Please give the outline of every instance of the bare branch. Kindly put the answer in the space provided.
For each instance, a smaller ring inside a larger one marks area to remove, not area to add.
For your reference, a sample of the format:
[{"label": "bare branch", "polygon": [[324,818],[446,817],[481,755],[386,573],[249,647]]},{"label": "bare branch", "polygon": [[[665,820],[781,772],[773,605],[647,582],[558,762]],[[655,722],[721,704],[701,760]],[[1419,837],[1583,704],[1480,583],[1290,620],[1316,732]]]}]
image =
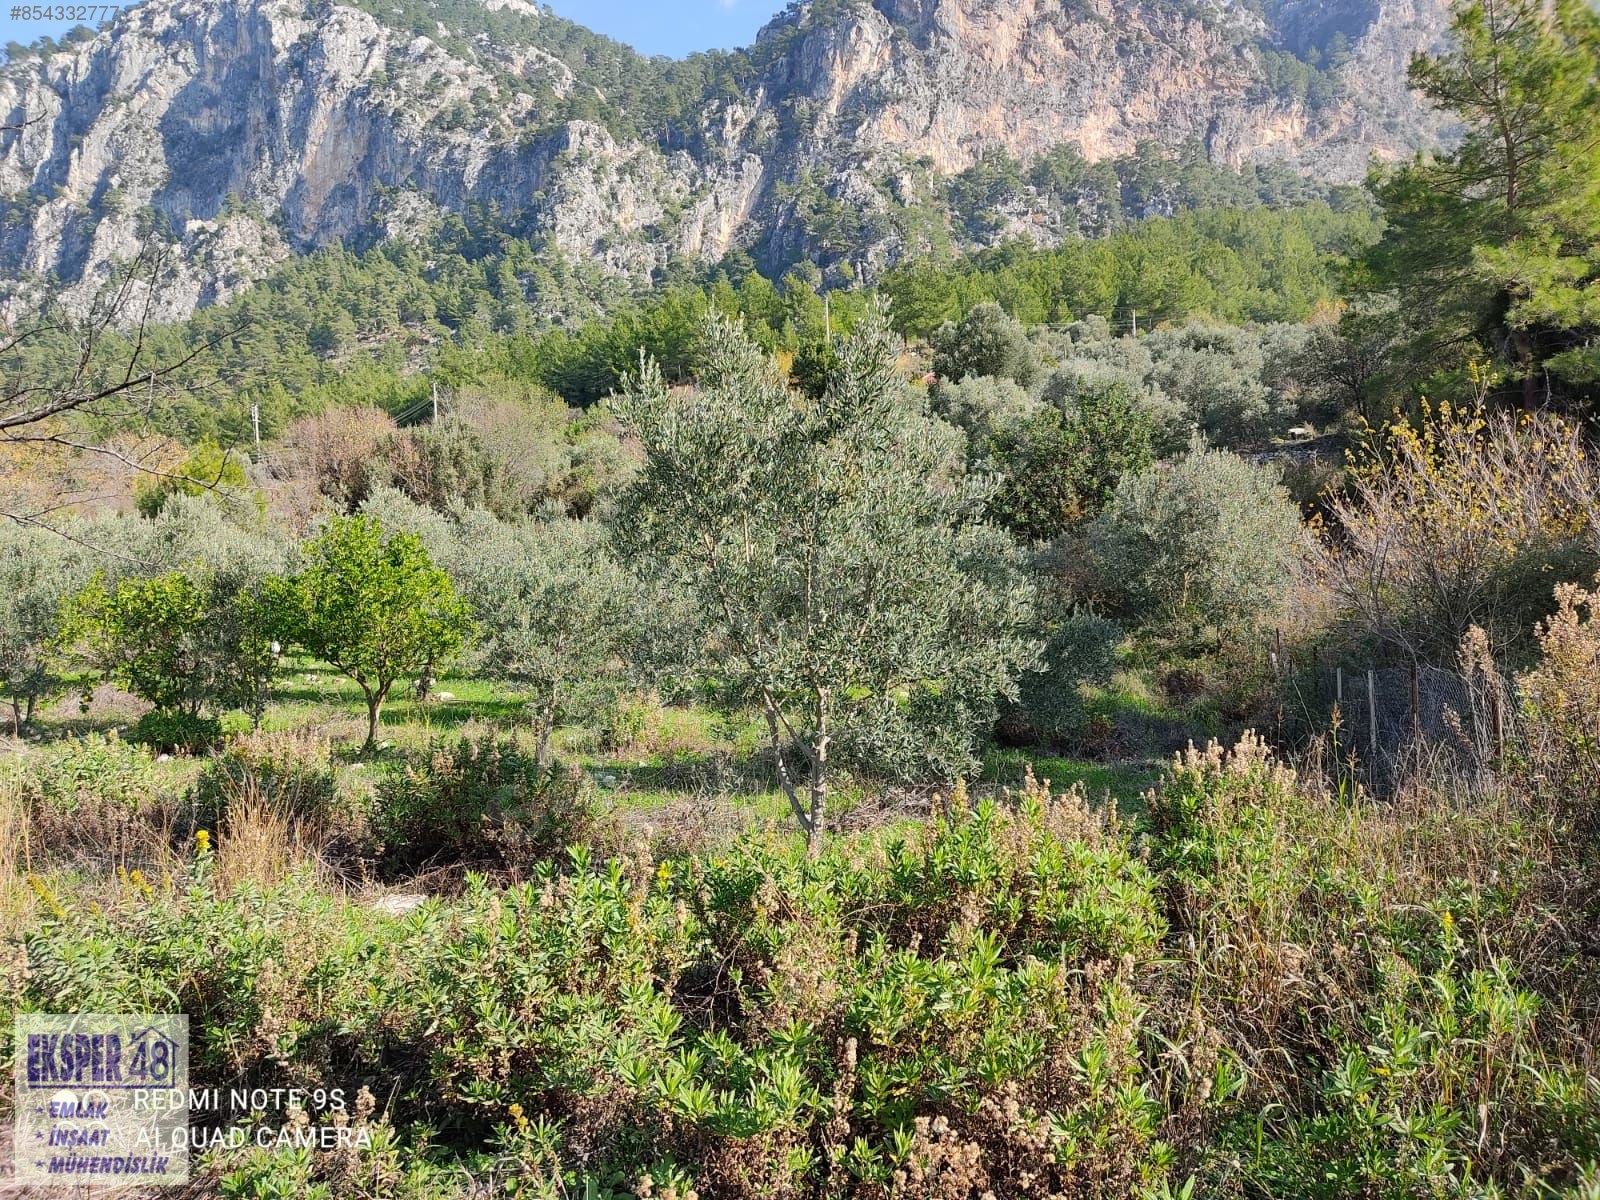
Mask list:
[{"label": "bare branch", "polygon": [[[165,469],[153,459],[168,447],[163,442],[145,452],[131,452],[104,443],[88,431],[87,423],[123,428],[152,413],[160,398],[205,389],[191,378],[193,367],[245,326],[240,321],[188,346],[166,361],[151,362],[151,334],[156,324],[157,291],[168,249],[145,247],[126,264],[80,316],[54,303],[28,326],[0,334],[0,444],[50,446],[110,458],[144,475],[216,491],[233,452],[226,453],[214,480]],[[38,516],[0,510],[0,514],[24,524],[40,524]]]}]

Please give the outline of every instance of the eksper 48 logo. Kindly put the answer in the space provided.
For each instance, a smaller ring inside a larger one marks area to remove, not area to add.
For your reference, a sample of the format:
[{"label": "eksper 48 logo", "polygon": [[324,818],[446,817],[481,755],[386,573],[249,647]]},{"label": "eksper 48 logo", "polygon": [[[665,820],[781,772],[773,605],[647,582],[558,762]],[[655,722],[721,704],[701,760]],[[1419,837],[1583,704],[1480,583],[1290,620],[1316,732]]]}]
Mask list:
[{"label": "eksper 48 logo", "polygon": [[188,1176],[188,1111],[185,1104],[148,1104],[150,1094],[186,1095],[188,1078],[188,1017],[166,1014],[21,1014],[15,1020],[16,1123],[14,1149],[17,1181],[81,1185],[183,1182]]}]

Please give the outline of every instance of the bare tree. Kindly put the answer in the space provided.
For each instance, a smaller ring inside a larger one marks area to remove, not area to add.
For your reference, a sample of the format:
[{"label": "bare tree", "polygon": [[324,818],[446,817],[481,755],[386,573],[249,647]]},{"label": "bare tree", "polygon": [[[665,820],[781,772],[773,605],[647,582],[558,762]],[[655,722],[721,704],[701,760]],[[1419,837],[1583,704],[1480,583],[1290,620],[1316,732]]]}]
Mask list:
[{"label": "bare tree", "polygon": [[[94,427],[134,427],[149,418],[161,400],[199,386],[192,377],[193,367],[236,329],[229,328],[170,357],[160,358],[150,346],[149,335],[155,323],[155,303],[167,256],[166,248],[145,246],[80,313],[55,300],[22,327],[0,332],[0,446],[50,448],[107,457],[138,473],[213,489],[222,479],[196,479],[173,472],[162,465],[170,456],[171,445],[159,438],[130,447],[96,436]],[[0,497],[0,519],[59,530],[51,518],[85,500],[83,495],[59,494],[43,504],[17,503],[22,497]]]},{"label": "bare tree", "polygon": [[1414,427],[1396,421],[1354,466],[1348,489],[1328,497],[1335,525],[1323,561],[1326,583],[1355,625],[1409,660],[1452,663],[1462,639],[1474,625],[1486,630],[1495,654],[1531,633],[1534,622],[1548,612],[1552,586],[1559,581],[1591,578],[1600,552],[1600,475],[1581,430],[1550,414],[1520,415],[1445,410]]}]

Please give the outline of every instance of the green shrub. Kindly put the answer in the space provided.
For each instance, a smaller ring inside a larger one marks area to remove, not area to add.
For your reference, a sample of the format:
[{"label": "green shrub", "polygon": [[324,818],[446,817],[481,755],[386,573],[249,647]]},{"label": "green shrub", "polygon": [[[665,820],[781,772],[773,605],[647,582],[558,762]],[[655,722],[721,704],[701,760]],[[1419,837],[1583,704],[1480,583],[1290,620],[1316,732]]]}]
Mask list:
[{"label": "green shrub", "polygon": [[1116,650],[1124,635],[1118,624],[1089,612],[1080,612],[1060,623],[1047,637],[1038,670],[1022,676],[1017,704],[1006,714],[1005,724],[1014,735],[1045,744],[1057,744],[1084,736],[1088,720],[1082,693],[1084,684],[1102,684],[1110,680],[1116,661]]},{"label": "green shrub", "polygon": [[1577,1065],[1594,1051],[1590,1020],[1600,1003],[1593,973],[1573,959],[1572,910],[1549,889],[1585,870],[1557,826],[1523,800],[1464,803],[1462,796],[1423,789],[1384,805],[1356,801],[1301,780],[1248,737],[1234,752],[1189,750],[1152,801],[1152,864],[1162,873],[1185,958],[1171,982],[1193,990],[1193,1011],[1170,1036],[1205,1038],[1223,1060],[1253,1063],[1248,1084],[1211,1107],[1200,1178],[1239,1181],[1243,1194],[1320,1198],[1571,1194],[1600,1145],[1600,1086]]},{"label": "green shrub", "polygon": [[[1144,1014],[1134,994],[1134,965],[1156,951],[1162,933],[1152,878],[1122,840],[1074,798],[1031,789],[1014,808],[954,798],[949,817],[867,855],[841,844],[808,861],[755,844],[706,862],[593,864],[579,853],[573,872],[498,894],[479,888],[429,941],[407,1019],[425,1031],[441,1102],[494,1121],[522,1148],[538,1139],[513,1123],[582,1115],[542,1134],[548,1154],[570,1161],[580,1139],[600,1154],[593,1166],[627,1180],[663,1161],[691,1164],[693,1184],[707,1195],[882,1195],[897,1171],[939,1176],[972,1166],[996,1194],[1039,1198],[1100,1176],[1133,1177],[1160,1167],[1159,1106],[1145,1089],[1138,1044]],[[475,992],[471,1007],[451,999],[465,985]],[[977,1188],[905,1195],[978,1195]],[[588,1142],[593,1121],[606,1121],[604,1136]]]},{"label": "green shrub", "polygon": [[437,742],[424,754],[410,759],[378,781],[373,822],[385,868],[392,873],[431,864],[500,867],[522,865],[563,852],[566,846],[598,833],[599,816],[586,778],[557,767],[542,767],[513,741],[486,734],[476,739],[462,738],[454,743]]},{"label": "green shrub", "polygon": [[933,349],[933,369],[943,379],[958,381],[974,376],[1009,379],[1025,389],[1033,385],[1039,371],[1038,357],[1021,323],[1007,314],[997,303],[986,301],[972,307],[959,323],[946,322],[934,331],[930,339]]},{"label": "green shrub", "polygon": [[1196,446],[1179,461],[1123,477],[1106,509],[1090,528],[1089,543],[1102,587],[1117,600],[1119,612],[1145,628],[1191,635],[1207,628],[1237,633],[1260,627],[1282,611],[1304,542],[1299,513],[1271,471],[1233,454]]},{"label": "green shrub", "polygon": [[330,749],[326,739],[304,734],[259,732],[232,738],[224,751],[209,760],[193,791],[193,814],[196,827],[218,829],[231,805],[242,802],[262,804],[302,827],[325,830],[334,816],[338,790]]},{"label": "green shrub", "polygon": [[221,741],[223,732],[220,720],[214,717],[206,717],[187,712],[153,710],[141,716],[129,731],[129,740],[163,752],[192,754],[208,750]]},{"label": "green shrub", "polygon": [[162,791],[162,776],[149,753],[138,744],[92,732],[82,738],[66,741],[32,753],[14,763],[10,772],[23,789],[24,796],[39,805],[64,814],[105,807],[137,809]]},{"label": "green shrub", "polygon": [[31,825],[31,853],[37,866],[58,859],[88,857],[149,863],[162,857],[178,791],[144,747],[93,732],[82,739],[75,739],[27,753],[0,768],[0,784],[15,786]]},{"label": "green shrub", "polygon": [[[156,884],[131,875],[87,901],[35,880],[42,902],[24,941],[27,970],[5,976],[8,1002],[30,1009],[187,1011],[191,1018],[193,1086],[389,1087],[383,1115],[358,1098],[351,1122],[372,1128],[374,1146],[356,1155],[245,1151],[208,1163],[233,1195],[486,1195],[514,1177],[520,1195],[776,1197],[1147,1200],[1175,1196],[1543,1200],[1591,1194],[1600,1147],[1600,1092],[1592,1068],[1600,989],[1587,948],[1595,861],[1532,796],[1418,790],[1377,805],[1298,775],[1250,738],[1228,753],[1215,746],[1177,758],[1150,801],[1148,833],[1137,839],[1075,792],[1060,797],[1036,785],[973,803],[959,786],[927,821],[828,843],[815,859],[756,837],[703,857],[655,863],[642,853],[604,859],[581,845],[505,887],[469,875],[460,895],[394,918],[297,873],[267,885],[230,881],[204,842]],[[455,808],[500,809],[541,777],[512,746],[485,739],[441,747],[388,785],[428,793],[416,827],[438,834]]]},{"label": "green shrub", "polygon": [[159,884],[129,872],[114,896],[44,915],[27,940],[30,971],[24,999],[52,1011],[182,1011],[193,1021],[190,1050],[193,1081],[259,1083],[265,1086],[345,1087],[353,1066],[377,1063],[379,1026],[385,994],[395,983],[382,964],[393,931],[381,916],[320,890],[311,872],[297,874],[267,890],[249,884],[229,891],[212,886],[213,852],[207,843]]},{"label": "green shrub", "polygon": [[600,748],[607,752],[617,752],[640,745],[659,723],[660,707],[653,698],[632,692],[614,692],[606,696],[600,707],[598,737]]}]

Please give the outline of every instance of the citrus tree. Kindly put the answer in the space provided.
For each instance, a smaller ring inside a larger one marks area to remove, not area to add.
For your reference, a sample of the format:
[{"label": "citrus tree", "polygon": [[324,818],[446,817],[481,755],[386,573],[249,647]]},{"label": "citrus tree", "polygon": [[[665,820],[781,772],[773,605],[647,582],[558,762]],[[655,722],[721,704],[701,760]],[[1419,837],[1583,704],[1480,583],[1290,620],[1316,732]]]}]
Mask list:
[{"label": "citrus tree", "polygon": [[368,720],[363,752],[373,747],[382,707],[397,679],[425,667],[436,669],[464,646],[473,631],[467,603],[458,596],[448,574],[434,565],[418,537],[403,533],[387,535],[377,520],[368,515],[332,519],[322,532],[302,546],[299,571],[270,581],[267,590],[273,624],[283,642],[292,642],[338,669],[357,684],[364,696]]}]

